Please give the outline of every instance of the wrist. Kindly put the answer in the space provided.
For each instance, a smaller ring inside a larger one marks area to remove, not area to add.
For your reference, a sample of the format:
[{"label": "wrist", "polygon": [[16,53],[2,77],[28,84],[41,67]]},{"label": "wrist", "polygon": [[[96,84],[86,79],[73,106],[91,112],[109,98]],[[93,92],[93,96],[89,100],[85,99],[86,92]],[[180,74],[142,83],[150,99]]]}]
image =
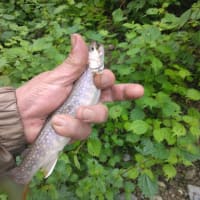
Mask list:
[{"label": "wrist", "polygon": [[[29,92],[24,90],[23,86],[16,90],[16,95],[18,111],[21,119],[22,127],[23,125],[24,134],[25,138],[28,143],[32,143],[35,139],[36,137],[36,132],[37,134],[40,130],[40,128],[39,124],[41,123],[39,119],[35,117],[31,114],[31,109],[32,109],[31,105],[28,105],[29,104],[32,104],[26,98],[26,94]],[[27,104],[27,101],[29,103]]]}]

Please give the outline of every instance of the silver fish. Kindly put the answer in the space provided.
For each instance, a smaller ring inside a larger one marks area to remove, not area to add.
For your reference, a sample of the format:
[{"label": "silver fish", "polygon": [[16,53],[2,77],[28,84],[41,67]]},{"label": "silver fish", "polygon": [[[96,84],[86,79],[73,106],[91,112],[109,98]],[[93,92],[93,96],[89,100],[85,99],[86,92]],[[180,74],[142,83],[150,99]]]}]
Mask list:
[{"label": "silver fish", "polygon": [[92,43],[89,47],[88,67],[75,84],[70,95],[60,108],[58,108],[47,121],[40,134],[34,143],[30,148],[20,165],[11,170],[9,173],[12,179],[17,183],[24,185],[28,184],[36,172],[41,168],[45,173],[45,177],[48,177],[52,172],[56,164],[58,157],[59,153],[63,150],[64,146],[70,142],[70,138],[63,137],[57,134],[51,125],[51,118],[56,114],[66,113],[72,116],[75,116],[76,111],[79,106],[83,106],[92,105],[96,104],[99,100],[100,94],[100,90],[96,88],[93,82],[93,75],[96,73],[101,73],[104,68],[104,50],[103,45],[97,45],[96,43]]}]

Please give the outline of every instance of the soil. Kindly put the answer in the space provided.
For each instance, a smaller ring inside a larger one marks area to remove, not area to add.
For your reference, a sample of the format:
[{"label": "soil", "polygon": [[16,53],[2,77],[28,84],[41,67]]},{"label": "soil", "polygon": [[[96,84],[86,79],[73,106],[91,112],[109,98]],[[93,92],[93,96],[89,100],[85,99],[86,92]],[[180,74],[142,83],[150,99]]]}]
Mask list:
[{"label": "soil", "polygon": [[160,190],[159,196],[162,197],[162,200],[189,200],[188,189],[188,185],[192,185],[200,187],[200,161],[196,161],[193,166],[187,167],[183,166],[179,166],[177,172],[177,176],[173,179],[167,182],[166,180],[162,180],[159,182]]},{"label": "soil", "polygon": [[[200,187],[200,161],[196,161],[193,166],[187,167],[183,166],[179,166],[177,170],[177,174],[175,178],[171,180],[168,181],[163,178],[162,177],[159,181],[159,194],[154,197],[153,200],[190,200],[188,190],[188,185],[191,185]],[[138,197],[140,195],[137,195],[137,200],[147,200],[146,198]]]}]

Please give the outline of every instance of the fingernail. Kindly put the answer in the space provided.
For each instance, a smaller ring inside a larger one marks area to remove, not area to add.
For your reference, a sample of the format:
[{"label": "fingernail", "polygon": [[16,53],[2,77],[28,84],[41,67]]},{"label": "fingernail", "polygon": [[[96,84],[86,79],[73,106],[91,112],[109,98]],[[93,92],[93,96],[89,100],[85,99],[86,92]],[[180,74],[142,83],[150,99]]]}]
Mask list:
[{"label": "fingernail", "polygon": [[52,119],[52,123],[57,126],[64,126],[66,122],[65,118],[62,116],[56,116]]},{"label": "fingernail", "polygon": [[86,121],[88,121],[94,118],[95,116],[94,117],[94,112],[91,110],[87,108],[85,108],[84,110],[83,108],[82,115],[82,119]]},{"label": "fingernail", "polygon": [[77,38],[76,34],[72,34],[71,37],[71,41],[72,47],[73,49],[76,45]]}]

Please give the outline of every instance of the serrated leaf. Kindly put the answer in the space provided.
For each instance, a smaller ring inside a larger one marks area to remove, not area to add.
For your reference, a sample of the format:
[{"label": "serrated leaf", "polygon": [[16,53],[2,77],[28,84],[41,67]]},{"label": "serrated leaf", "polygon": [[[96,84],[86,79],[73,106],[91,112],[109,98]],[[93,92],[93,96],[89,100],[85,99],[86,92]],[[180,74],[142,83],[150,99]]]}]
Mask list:
[{"label": "serrated leaf", "polygon": [[133,122],[129,124],[128,130],[132,130],[135,134],[141,135],[147,132],[148,128],[148,125],[145,121],[141,120],[137,120],[133,121]]},{"label": "serrated leaf", "polygon": [[192,100],[196,101],[200,100],[200,92],[198,90],[194,89],[188,89],[186,95],[186,97]]},{"label": "serrated leaf", "polygon": [[102,145],[101,141],[97,138],[89,138],[87,142],[87,145],[88,153],[93,156],[99,157],[101,151]]},{"label": "serrated leaf", "polygon": [[183,121],[187,123],[191,126],[199,126],[200,122],[198,118],[198,117],[186,115],[184,116],[183,117]]},{"label": "serrated leaf", "polygon": [[153,197],[158,191],[158,187],[157,182],[156,180],[152,180],[148,175],[144,174],[143,174],[139,176],[138,181],[138,185],[142,192],[145,196],[146,197]]},{"label": "serrated leaf", "polygon": [[172,131],[174,135],[179,136],[177,137],[181,136],[184,136],[186,134],[186,130],[184,126],[180,123],[176,122],[174,122],[173,125]]},{"label": "serrated leaf", "polygon": [[195,136],[199,137],[200,135],[200,127],[190,127],[190,132]]},{"label": "serrated leaf", "polygon": [[0,86],[6,86],[10,85],[11,81],[8,76],[3,76],[5,75],[1,76],[0,74]]},{"label": "serrated leaf", "polygon": [[180,17],[178,21],[178,25],[179,27],[180,28],[185,25],[186,22],[190,19],[191,13],[191,9],[189,9],[183,13]]},{"label": "serrated leaf", "polygon": [[111,118],[115,119],[121,116],[123,109],[123,107],[119,105],[115,105],[111,107],[109,111],[109,114]]},{"label": "serrated leaf", "polygon": [[146,12],[147,15],[157,15],[159,13],[159,9],[155,8],[149,8]]},{"label": "serrated leaf", "polygon": [[176,174],[176,170],[173,165],[167,164],[163,166],[163,170],[168,179],[173,178]]},{"label": "serrated leaf", "polygon": [[157,142],[161,142],[165,139],[165,135],[166,129],[162,128],[158,129],[156,129],[153,131],[153,135],[155,139]]},{"label": "serrated leaf", "polygon": [[190,70],[189,72],[187,69],[183,69],[183,67],[178,73],[179,76],[183,79],[184,79],[189,76],[191,76]]},{"label": "serrated leaf", "polygon": [[167,160],[169,163],[170,164],[175,164],[179,161],[178,160],[177,156],[179,152],[177,149],[178,148],[173,148],[171,149],[170,150],[169,155]]},{"label": "serrated leaf", "polygon": [[197,108],[191,107],[193,108],[189,108],[188,111],[188,115],[193,116],[191,117],[196,117],[198,120],[200,117],[200,113]]},{"label": "serrated leaf", "polygon": [[90,31],[85,32],[86,37],[90,39],[91,40],[95,41],[102,42],[102,35],[98,34],[100,33],[93,31],[88,30]]},{"label": "serrated leaf", "polygon": [[130,179],[134,179],[133,180],[137,178],[139,174],[139,170],[136,168],[132,168],[126,172],[125,175],[127,177]]},{"label": "serrated leaf", "polygon": [[81,168],[77,155],[74,155],[73,159],[74,157],[74,162],[75,166],[79,169]]},{"label": "serrated leaf", "polygon": [[58,14],[62,12],[63,12],[63,10],[67,9],[67,5],[65,4],[66,5],[61,5],[55,8],[53,12],[54,15]]},{"label": "serrated leaf", "polygon": [[151,66],[153,69],[156,75],[157,73],[158,75],[158,72],[162,69],[163,65],[161,61],[161,60],[154,56],[151,56]]},{"label": "serrated leaf", "polygon": [[124,20],[125,18],[123,16],[123,12],[120,8],[118,9],[117,9],[112,13],[113,21],[116,23],[118,23]]},{"label": "serrated leaf", "polygon": [[139,48],[133,48],[127,51],[127,55],[132,56],[132,57],[137,54],[137,53],[141,51],[141,49]]},{"label": "serrated leaf", "polygon": [[147,175],[151,180],[154,180],[154,176],[152,171],[149,169],[144,169],[143,173]]},{"label": "serrated leaf", "polygon": [[154,99],[150,97],[143,97],[142,100],[143,101],[145,106],[147,106],[151,109],[158,106],[158,102]]},{"label": "serrated leaf", "polygon": [[172,129],[166,129],[169,130],[165,132],[165,138],[168,144],[171,145],[175,144],[176,140],[176,138],[173,134],[171,130]]},{"label": "serrated leaf", "polygon": [[179,114],[180,110],[180,106],[174,102],[170,101],[162,105],[162,111],[164,116],[168,117],[173,116],[177,116],[175,115]]},{"label": "serrated leaf", "polygon": [[149,155],[153,153],[155,151],[153,142],[149,139],[146,139],[142,140],[141,144],[142,144],[141,148],[140,146],[136,146],[135,149],[143,155]]},{"label": "serrated leaf", "polygon": [[52,48],[51,47],[52,38],[48,37],[47,38],[43,37],[45,38],[40,38],[33,41],[33,43],[31,47],[32,52],[39,51],[46,49]]},{"label": "serrated leaf", "polygon": [[6,58],[5,57],[1,57],[0,60],[0,70],[1,72],[1,68],[2,68],[6,66],[8,62]]},{"label": "serrated leaf", "polygon": [[145,113],[144,112],[140,107],[136,106],[131,112],[130,114],[130,118],[136,120],[141,120],[145,118]]}]

